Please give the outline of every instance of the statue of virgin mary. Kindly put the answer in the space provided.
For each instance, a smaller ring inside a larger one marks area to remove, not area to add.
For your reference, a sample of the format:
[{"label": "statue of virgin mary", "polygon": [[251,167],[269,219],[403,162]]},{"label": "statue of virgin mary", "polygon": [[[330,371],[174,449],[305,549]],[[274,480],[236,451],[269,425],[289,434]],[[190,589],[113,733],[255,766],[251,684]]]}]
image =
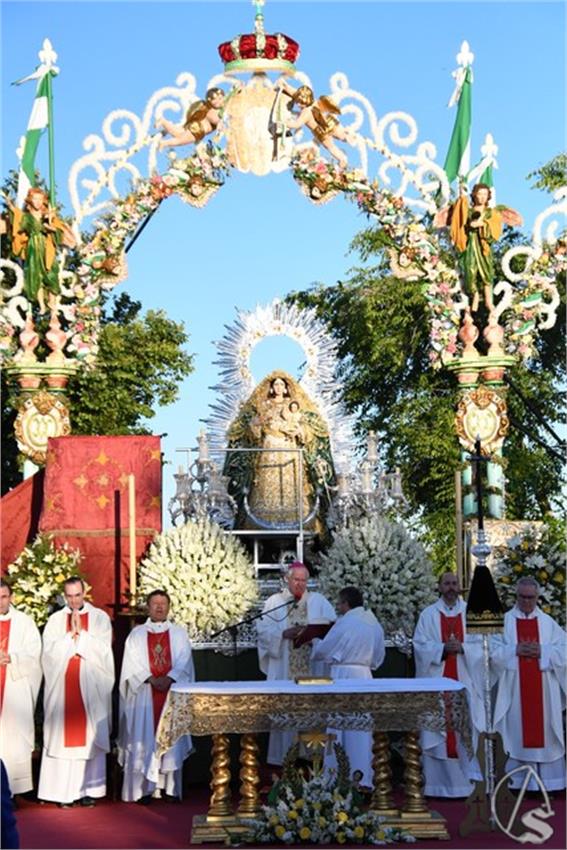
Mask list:
[{"label": "statue of virgin mary", "polygon": [[276,371],[265,378],[241,407],[229,430],[227,455],[224,472],[230,479],[229,490],[237,500],[240,508],[239,525],[254,528],[298,528],[300,515],[305,527],[316,528],[318,515],[326,503],[326,488],[335,482],[328,429],[315,405],[296,381],[284,372]]}]

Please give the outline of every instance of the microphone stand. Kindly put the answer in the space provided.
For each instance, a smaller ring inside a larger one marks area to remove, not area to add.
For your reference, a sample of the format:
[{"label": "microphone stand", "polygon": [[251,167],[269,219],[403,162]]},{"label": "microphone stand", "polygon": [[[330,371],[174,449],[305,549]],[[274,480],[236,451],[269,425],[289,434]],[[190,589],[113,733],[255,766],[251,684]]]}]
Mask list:
[{"label": "microphone stand", "polygon": [[237,654],[237,644],[238,628],[243,625],[246,625],[255,621],[274,612],[292,605],[296,605],[297,601],[294,596],[291,599],[267,611],[262,611],[244,618],[239,621],[221,629],[209,636],[212,639],[228,632],[231,634],[232,641],[234,664],[234,681],[238,681],[236,660]]}]

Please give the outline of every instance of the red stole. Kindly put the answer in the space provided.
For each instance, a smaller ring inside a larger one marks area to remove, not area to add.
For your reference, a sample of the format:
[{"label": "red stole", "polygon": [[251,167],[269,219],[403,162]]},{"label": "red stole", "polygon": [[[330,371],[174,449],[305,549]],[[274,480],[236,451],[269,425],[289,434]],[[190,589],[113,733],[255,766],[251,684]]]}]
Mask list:
[{"label": "red stole", "polygon": [[[542,677],[538,658],[518,656],[519,666],[519,676],[521,703],[523,746],[527,748],[544,748],[543,699]],[[538,618],[530,618],[516,619],[517,635],[517,642],[539,642]]]},{"label": "red stole", "polygon": [[[65,674],[64,693],[64,747],[81,747],[86,746],[87,716],[80,685],[80,672],[82,657],[76,654],[69,660]],[[89,616],[87,612],[80,615],[82,629],[88,631]],[[71,632],[71,614],[67,613],[67,632]]]},{"label": "red stole", "polygon": [[[444,644],[452,635],[462,643],[464,640],[464,635],[463,624],[461,614],[451,617],[440,611],[441,621],[441,640]],[[458,680],[458,675],[457,654],[450,654],[446,656],[443,672],[443,676],[451,679]],[[455,732],[451,729],[447,728],[447,758],[458,758]]]},{"label": "red stole", "polygon": [[[8,619],[0,621],[0,649],[7,653],[8,649],[11,621],[12,620]],[[7,668],[6,664],[5,665],[0,666],[0,714],[2,711],[6,678]]]},{"label": "red stole", "polygon": [[[162,677],[167,675],[172,668],[172,662],[169,629],[161,632],[147,632],[147,640],[149,663],[151,675],[157,677]],[[154,716],[154,731],[156,731],[167,696],[168,690],[164,691],[159,691],[152,687],[153,714]]]}]

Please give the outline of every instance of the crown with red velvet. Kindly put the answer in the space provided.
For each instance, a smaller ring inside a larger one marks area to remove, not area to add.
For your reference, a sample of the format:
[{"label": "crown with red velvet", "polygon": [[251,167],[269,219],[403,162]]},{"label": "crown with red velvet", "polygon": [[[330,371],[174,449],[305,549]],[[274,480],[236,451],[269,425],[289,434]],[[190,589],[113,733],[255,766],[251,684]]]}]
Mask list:
[{"label": "crown with red velvet", "polygon": [[299,55],[299,44],[293,39],[281,33],[269,34],[265,33],[263,23],[263,16],[260,11],[263,2],[256,2],[257,10],[255,21],[255,33],[238,35],[230,41],[222,43],[218,48],[220,56],[225,65],[225,72],[244,71],[258,72],[271,70],[291,72],[295,71],[294,63]]}]

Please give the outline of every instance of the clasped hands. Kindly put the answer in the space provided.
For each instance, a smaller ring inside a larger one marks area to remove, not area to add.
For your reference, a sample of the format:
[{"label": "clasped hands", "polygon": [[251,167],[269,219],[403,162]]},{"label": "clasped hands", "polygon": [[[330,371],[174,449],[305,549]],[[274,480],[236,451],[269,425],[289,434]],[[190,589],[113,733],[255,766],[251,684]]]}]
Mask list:
[{"label": "clasped hands", "polygon": [[522,641],[517,644],[516,654],[523,657],[540,658],[541,654],[541,649],[540,644],[536,641]]},{"label": "clasped hands", "polygon": [[73,610],[71,614],[71,628],[73,640],[77,638],[82,630],[81,616],[78,610]]},{"label": "clasped hands", "polygon": [[452,634],[444,644],[443,655],[463,654],[464,652],[462,643]]},{"label": "clasped hands", "polygon": [[174,680],[169,676],[151,676],[145,681],[148,683],[156,690],[162,692],[167,691]]}]

